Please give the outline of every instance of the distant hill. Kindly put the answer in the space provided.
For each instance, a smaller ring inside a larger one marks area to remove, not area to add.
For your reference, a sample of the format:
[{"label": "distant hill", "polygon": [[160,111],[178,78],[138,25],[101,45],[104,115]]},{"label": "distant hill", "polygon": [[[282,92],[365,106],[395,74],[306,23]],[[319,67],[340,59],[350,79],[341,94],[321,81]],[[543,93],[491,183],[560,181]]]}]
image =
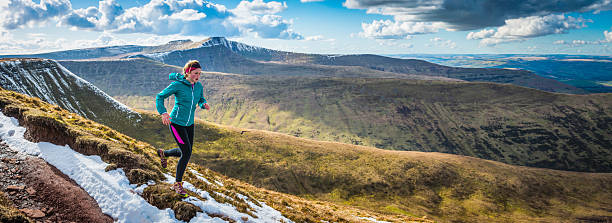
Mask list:
[{"label": "distant hill", "polygon": [[[441,77],[433,77],[429,75],[422,75],[406,74],[382,71],[358,66],[328,65],[302,63],[298,64],[293,64],[265,61],[259,61],[247,58],[233,51],[231,47],[240,48],[236,46],[231,46],[212,44],[210,42],[205,42],[201,47],[175,51],[154,53],[130,56],[129,58],[142,58],[154,60],[167,64],[181,67],[188,61],[192,59],[197,59],[203,66],[205,71],[211,71],[252,75],[274,75],[297,76],[314,76],[337,77],[365,77],[388,78],[425,79],[458,80],[453,78]],[[266,51],[265,49],[253,47],[249,49],[255,49],[261,51]],[[245,52],[245,50],[239,52]]]},{"label": "distant hill", "polygon": [[[213,37],[204,42],[201,47],[170,52],[138,55],[138,57],[146,57],[165,63],[180,66],[190,59],[195,58],[201,59],[207,70],[212,71],[253,75],[262,74],[276,74],[299,75],[310,74],[303,67],[307,68],[313,65],[352,67],[361,67],[367,69],[393,73],[397,75],[369,75],[360,77],[392,77],[401,78],[401,74],[406,74],[432,76],[482,82],[506,83],[554,92],[581,94],[586,93],[585,91],[552,79],[541,77],[529,71],[487,68],[463,68],[443,66],[421,60],[409,59],[400,59],[375,55],[328,55],[295,53],[272,50],[248,45],[228,40],[222,37]],[[344,77],[352,77],[345,75],[332,75],[325,71],[315,69],[313,73],[321,76]]]},{"label": "distant hill", "polygon": [[441,78],[459,79],[467,81],[507,83],[554,92],[581,94],[588,92],[575,87],[555,80],[539,76],[532,72],[523,70],[468,68],[449,67],[414,59],[400,59],[375,55],[329,55],[296,53],[273,50],[228,40],[222,37],[213,37],[201,41],[179,40],[158,46],[118,46],[61,51],[41,54],[21,55],[4,55],[0,57],[36,57],[60,60],[115,60],[123,58],[147,58],[171,65],[182,66],[187,60],[198,59],[204,64],[205,70],[212,71],[252,75],[308,75],[334,77],[352,77],[401,78],[414,79],[415,75],[422,75],[434,78]]},{"label": "distant hill", "polygon": [[169,84],[168,74],[175,72],[182,72],[182,67],[164,64],[159,62],[147,59],[122,59],[118,60],[90,61],[59,61],[60,64],[95,85],[103,89],[103,91],[113,96],[122,95],[130,95],[149,96],[157,94]]},{"label": "distant hill", "polygon": [[74,74],[53,60],[43,59],[0,59],[0,87],[28,95],[34,97],[40,98],[46,102],[57,105],[67,110],[78,114],[84,117],[112,126],[117,126],[117,123],[122,123],[134,121],[140,118],[140,115],[114,99],[87,81]]},{"label": "distant hill", "polygon": [[539,54],[534,55],[528,54],[484,54],[438,55],[434,54],[428,55],[401,55],[389,55],[398,58],[413,58],[425,60],[430,62],[448,66],[479,68],[505,68],[522,69],[532,71],[541,76],[548,78],[554,79],[561,82],[584,90],[590,93],[612,93],[612,57],[604,55],[599,56],[593,55],[569,55],[557,54],[553,55]]}]

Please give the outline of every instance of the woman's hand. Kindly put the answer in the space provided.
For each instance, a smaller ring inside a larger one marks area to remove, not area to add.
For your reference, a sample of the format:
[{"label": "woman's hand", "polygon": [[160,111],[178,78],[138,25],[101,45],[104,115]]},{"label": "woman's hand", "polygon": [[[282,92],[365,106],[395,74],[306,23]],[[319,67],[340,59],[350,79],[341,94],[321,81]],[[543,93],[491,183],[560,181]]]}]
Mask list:
[{"label": "woman's hand", "polygon": [[206,110],[210,110],[210,106],[206,103],[203,104],[203,105]]},{"label": "woman's hand", "polygon": [[170,119],[171,119],[168,113],[165,113],[161,115],[162,117],[162,123],[165,125],[169,125],[170,123]]}]

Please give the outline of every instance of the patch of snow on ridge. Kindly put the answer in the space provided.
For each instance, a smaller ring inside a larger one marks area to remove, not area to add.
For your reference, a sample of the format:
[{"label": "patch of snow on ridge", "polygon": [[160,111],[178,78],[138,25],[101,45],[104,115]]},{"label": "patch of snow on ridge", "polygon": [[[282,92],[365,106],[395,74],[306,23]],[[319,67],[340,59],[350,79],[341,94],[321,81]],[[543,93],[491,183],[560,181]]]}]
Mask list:
[{"label": "patch of snow on ridge", "polygon": [[[25,128],[18,125],[18,121],[14,118],[6,116],[0,112],[0,137],[8,144],[10,148],[19,152],[40,157],[50,164],[54,166],[81,186],[88,194],[94,198],[104,213],[113,217],[116,222],[180,222],[175,217],[174,213],[170,208],[161,210],[151,205],[140,196],[132,191],[136,191],[143,190],[145,186],[136,187],[136,185],[130,184],[122,169],[113,170],[106,172],[105,169],[108,164],[103,162],[99,156],[86,156],[74,151],[68,146],[60,146],[45,142],[34,143],[24,139]],[[14,130],[14,134],[9,134],[10,130]]]},{"label": "patch of snow on ridge", "polygon": [[[268,206],[262,202],[257,202],[262,205],[259,206],[248,200],[248,197],[237,193],[237,196],[245,201],[254,211],[253,213],[258,217],[254,218],[248,214],[239,212],[235,207],[229,204],[217,202],[208,192],[195,187],[194,185],[186,181],[183,181],[183,188],[193,192],[206,199],[205,201],[192,197],[185,198],[184,200],[201,208],[205,212],[211,214],[219,214],[230,218],[237,222],[242,222],[243,217],[248,219],[248,222],[259,222],[263,223],[274,222],[294,222],[285,217],[278,211]],[[199,213],[192,220],[192,222],[201,222],[209,219],[209,215],[201,215]],[[174,177],[168,174],[164,174],[166,178],[166,183],[173,183],[175,179]],[[191,169],[191,173],[198,173],[195,175],[202,175]]]},{"label": "patch of snow on ridge", "polygon": [[226,47],[235,52],[237,51],[241,52],[248,51],[246,52],[251,52],[259,50],[263,50],[264,48],[252,46],[245,44],[237,42],[227,40],[226,38],[222,38],[214,37],[207,41],[202,44],[202,47],[209,47],[221,45]]},{"label": "patch of snow on ridge", "polygon": [[[61,146],[46,142],[30,142],[24,138],[25,128],[20,126],[17,119],[6,116],[0,111],[0,138],[9,145],[9,148],[20,153],[39,157],[55,167],[75,182],[82,188],[97,202],[103,213],[110,215],[118,223],[141,222],[183,222],[176,219],[174,211],[168,208],[162,210],[150,204],[140,196],[145,188],[156,183],[151,181],[139,186],[134,184],[130,184],[122,168],[106,172],[105,168],[110,164],[105,163],[98,155],[87,156],[74,151],[67,145]],[[197,188],[188,182],[184,182],[185,189],[192,191],[208,200],[203,201],[193,197],[183,199],[183,201],[191,203],[201,208],[207,213],[199,212],[190,222],[198,223],[203,222],[227,222],[220,218],[209,216],[205,213],[218,214],[229,217],[237,222],[243,222],[246,218],[249,223],[286,222],[293,222],[286,218],[278,211],[261,202],[254,203],[246,196],[237,193],[239,198],[245,201],[253,211],[257,218],[240,212],[230,204],[216,202],[207,192]],[[175,178],[165,173],[168,182],[172,182]]]},{"label": "patch of snow on ridge", "polygon": [[203,181],[209,185],[213,184],[211,183],[205,178],[205,176],[204,178],[202,174],[193,169],[190,169],[190,173],[191,171],[196,177],[198,179]]},{"label": "patch of snow on ridge", "polygon": [[384,221],[379,221],[374,218],[368,217],[356,217],[363,220],[371,221],[369,222],[382,223],[390,223],[392,222]]},{"label": "patch of snow on ridge", "polygon": [[153,53],[142,54],[143,56],[151,58],[151,59],[159,61],[163,63],[165,58],[167,57],[167,55],[175,51],[169,51],[165,52]]}]

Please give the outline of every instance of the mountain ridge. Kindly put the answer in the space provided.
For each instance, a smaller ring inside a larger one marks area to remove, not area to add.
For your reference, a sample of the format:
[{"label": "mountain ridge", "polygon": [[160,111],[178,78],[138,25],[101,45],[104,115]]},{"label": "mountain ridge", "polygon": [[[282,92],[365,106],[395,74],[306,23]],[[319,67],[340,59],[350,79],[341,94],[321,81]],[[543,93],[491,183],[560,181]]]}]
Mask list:
[{"label": "mountain ridge", "polygon": [[78,76],[74,74],[55,61],[46,59],[6,59],[0,59],[0,87],[29,95],[34,97],[38,97],[47,102],[54,104],[85,117],[108,124],[111,122],[126,122],[130,120],[138,120],[140,115],[121,103],[117,101],[95,86]]},{"label": "mountain ridge", "polygon": [[[469,68],[449,67],[431,63],[426,61],[413,59],[401,59],[369,54],[347,55],[329,55],[296,53],[273,50],[248,45],[228,40],[222,37],[214,37],[205,40],[201,47],[177,51],[173,51],[156,54],[149,54],[138,55],[135,57],[147,57],[165,63],[180,66],[186,61],[192,58],[203,58],[203,64],[216,63],[215,58],[221,58],[230,54],[231,65],[244,67],[238,71],[219,66],[205,67],[205,70],[231,73],[250,74],[256,74],[260,70],[264,70],[263,65],[251,62],[242,62],[246,59],[257,61],[280,62],[297,66],[308,64],[331,66],[355,66],[375,70],[401,74],[436,76],[471,81],[483,81],[501,83],[507,83],[554,92],[585,94],[585,91],[552,79],[541,77],[530,71],[489,68]],[[244,58],[237,59],[235,55],[227,53],[219,53],[214,48],[220,46]],[[281,68],[275,68],[272,73],[276,70],[284,70]],[[209,54],[216,55],[212,59]]]},{"label": "mountain ridge", "polygon": [[[587,93],[583,90],[560,82],[555,80],[539,76],[532,72],[519,70],[466,68],[448,67],[419,60],[407,60],[369,54],[353,55],[330,55],[297,53],[274,50],[249,45],[229,40],[223,37],[211,37],[200,41],[182,40],[174,41],[158,46],[120,46],[93,48],[81,50],[61,51],[42,54],[20,55],[27,57],[44,57],[52,59],[71,60],[78,60],[134,58],[148,58],[172,65],[181,66],[187,61],[196,58],[208,65],[204,67],[205,70],[230,73],[253,74],[289,74],[293,73],[329,76],[325,74],[329,70],[316,68],[316,66],[332,66],[359,67],[370,70],[384,71],[388,77],[401,77],[406,74],[415,75],[424,75],[472,81],[482,81],[502,83],[509,83],[548,91],[581,94]],[[279,62],[282,64],[259,63],[261,62]],[[5,55],[0,57],[6,57],[11,55]],[[304,69],[310,70],[304,73]],[[76,54],[70,57],[71,53]]]}]

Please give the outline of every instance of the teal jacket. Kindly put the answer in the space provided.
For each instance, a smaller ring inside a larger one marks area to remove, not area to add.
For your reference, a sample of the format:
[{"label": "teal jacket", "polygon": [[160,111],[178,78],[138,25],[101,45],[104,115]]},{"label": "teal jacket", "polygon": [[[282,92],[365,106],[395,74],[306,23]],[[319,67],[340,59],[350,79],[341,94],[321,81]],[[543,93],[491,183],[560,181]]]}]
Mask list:
[{"label": "teal jacket", "polygon": [[156,108],[159,114],[168,113],[164,105],[164,100],[171,95],[175,94],[175,103],[170,115],[172,123],[184,126],[191,126],[194,122],[195,110],[197,105],[204,110],[204,104],[208,102],[203,96],[203,85],[197,81],[193,86],[189,81],[185,79],[183,75],[179,73],[171,73],[168,78],[173,81],[169,86],[156,95]]}]

